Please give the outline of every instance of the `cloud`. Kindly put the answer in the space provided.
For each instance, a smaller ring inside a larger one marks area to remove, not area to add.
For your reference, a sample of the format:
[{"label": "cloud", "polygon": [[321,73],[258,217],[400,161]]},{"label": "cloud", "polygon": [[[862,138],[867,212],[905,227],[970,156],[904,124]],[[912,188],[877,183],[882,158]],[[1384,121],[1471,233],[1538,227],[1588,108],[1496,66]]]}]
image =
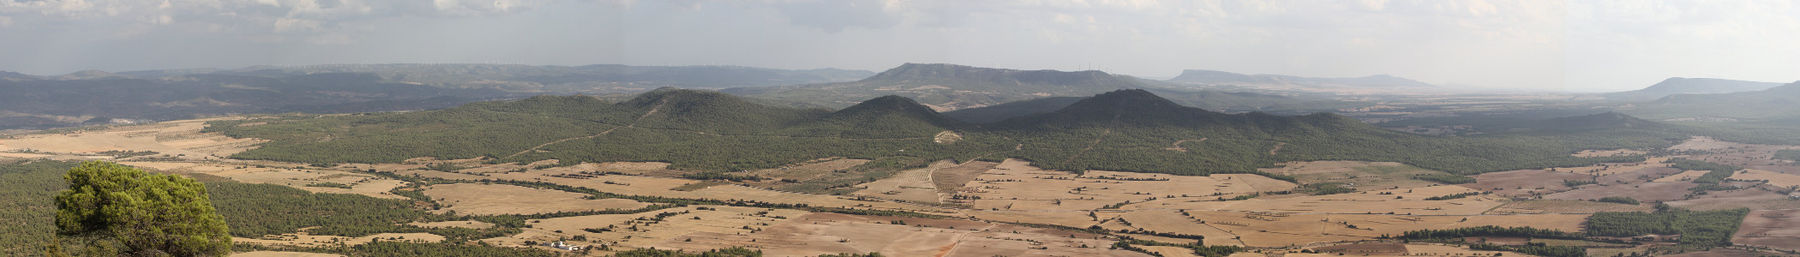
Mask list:
[{"label": "cloud", "polygon": [[112,24],[115,30],[110,33],[121,35],[140,35],[157,29],[186,28],[238,34],[245,38],[304,38],[363,27],[372,21],[406,17],[455,17],[503,15],[533,8],[549,1],[509,0],[440,0],[428,1],[350,0],[40,0],[32,1],[0,0],[0,16],[19,17],[20,25],[46,29],[96,23]]},{"label": "cloud", "polygon": [[852,28],[877,29],[885,29],[898,24],[900,17],[888,12],[886,2],[877,0],[804,0],[790,2],[776,3],[774,7],[794,25],[815,28],[830,33],[835,33]]}]

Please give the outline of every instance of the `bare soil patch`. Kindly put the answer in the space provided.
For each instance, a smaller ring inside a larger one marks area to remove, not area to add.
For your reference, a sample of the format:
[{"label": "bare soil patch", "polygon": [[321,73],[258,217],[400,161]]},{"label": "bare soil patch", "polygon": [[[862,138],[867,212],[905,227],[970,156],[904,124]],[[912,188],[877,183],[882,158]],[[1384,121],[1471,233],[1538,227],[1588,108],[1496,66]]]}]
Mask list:
[{"label": "bare soil patch", "polygon": [[528,214],[615,209],[624,210],[641,208],[649,204],[625,199],[602,199],[590,200],[584,199],[585,194],[498,184],[459,183],[426,186],[424,194],[437,200],[445,207],[435,212],[445,212],[454,211],[459,214],[491,215],[496,214]]},{"label": "bare soil patch", "polygon": [[1789,250],[1800,250],[1800,210],[1760,210],[1749,213],[1732,239],[1732,243],[1766,247]]},{"label": "bare soil patch", "polygon": [[892,177],[858,185],[862,189],[851,194],[856,195],[920,203],[935,204],[939,202],[940,196],[936,187],[932,180],[932,174],[937,171],[957,166],[957,164],[947,160],[932,163],[925,168],[900,171]]},{"label": "bare soil patch", "polygon": [[1653,206],[1645,205],[1637,205],[1575,200],[1529,200],[1525,201],[1516,201],[1507,203],[1486,213],[1487,214],[1541,214],[1550,213],[1573,214],[1589,214],[1599,212],[1648,212],[1653,210]]},{"label": "bare soil patch", "polygon": [[140,125],[110,127],[62,133],[17,135],[9,138],[0,139],[0,152],[16,152],[26,150],[48,153],[93,155],[106,151],[153,151],[159,153],[153,156],[196,160],[217,159],[250,149],[264,141],[252,139],[234,139],[222,135],[200,133],[207,121],[234,119],[240,118],[215,118],[211,119],[183,120]]},{"label": "bare soil patch", "polygon": [[[173,173],[191,173],[204,174],[228,178],[240,182],[281,185],[317,193],[357,194],[380,198],[395,199],[404,199],[404,197],[389,193],[392,189],[403,186],[406,182],[363,174],[330,169],[322,169],[292,164],[254,161],[242,162],[163,162],[126,161],[121,164],[158,171]],[[318,186],[325,183],[330,183],[351,186],[348,188]]]},{"label": "bare soil patch", "polygon": [[350,237],[319,235],[311,235],[303,232],[289,234],[275,235],[268,235],[261,238],[232,238],[233,243],[246,243],[273,246],[327,247],[341,244],[346,245],[359,245],[371,242],[375,240],[399,242],[416,242],[421,243],[440,242],[446,239],[442,236],[426,233],[383,233],[359,237]]},{"label": "bare soil patch", "polygon": [[1696,184],[1688,182],[1680,182],[1662,183],[1653,182],[1640,184],[1622,185],[1617,184],[1613,185],[1586,186],[1576,190],[1546,195],[1545,199],[1580,200],[1594,200],[1606,197],[1630,197],[1642,201],[1671,201],[1684,199],[1685,197]]},{"label": "bare soil patch", "polygon": [[1572,156],[1586,158],[1605,157],[1622,156],[1643,155],[1648,153],[1642,150],[1626,149],[1615,149],[1613,150],[1583,150],[1572,155]]},{"label": "bare soil patch", "polygon": [[1571,189],[1565,185],[1564,180],[1585,180],[1593,178],[1593,176],[1545,170],[1517,170],[1511,171],[1486,173],[1476,176],[1478,182],[1463,186],[1491,192],[1497,195],[1512,196],[1528,196],[1536,194],[1547,194]]},{"label": "bare soil patch", "polygon": [[1670,202],[1666,202],[1672,206],[1696,210],[1716,210],[1742,208],[1748,208],[1754,210],[1800,209],[1800,201],[1786,195],[1761,189],[1740,189],[1742,190],[1713,191],[1703,195],[1696,196],[1692,199]]},{"label": "bare soil patch", "polygon": [[263,251],[253,251],[251,252],[240,252],[231,254],[231,256],[244,257],[329,257],[342,256],[342,255],[318,253],[302,252]]},{"label": "bare soil patch", "polygon": [[409,223],[409,225],[431,228],[461,228],[482,229],[494,227],[495,225],[490,223],[470,220],[471,221],[451,221],[429,222],[417,222]]},{"label": "bare soil patch", "polygon": [[1766,181],[1767,184],[1782,188],[1791,188],[1800,187],[1800,175],[1781,173],[1771,171],[1751,169],[1740,172],[1729,177],[1733,179],[1753,181]]}]

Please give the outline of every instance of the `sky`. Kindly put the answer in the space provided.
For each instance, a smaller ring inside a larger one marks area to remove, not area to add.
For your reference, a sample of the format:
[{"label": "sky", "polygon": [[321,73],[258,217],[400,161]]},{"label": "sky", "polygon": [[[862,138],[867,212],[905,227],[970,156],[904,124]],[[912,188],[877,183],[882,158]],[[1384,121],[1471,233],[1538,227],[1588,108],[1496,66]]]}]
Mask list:
[{"label": "sky", "polygon": [[1171,78],[1186,69],[1325,77],[1352,77],[1387,74],[1455,87],[1592,92],[1638,89],[1670,77],[1705,77],[1776,82],[1800,81],[1800,0],[1664,1],[1556,0],[1187,0],[973,0],[916,1],[904,0],[343,0],[0,0],[0,70],[46,75],[88,70],[110,71],[352,63],[494,63],[548,65],[622,64],[635,65],[732,65],[791,69],[840,68],[879,71],[907,63],[948,63],[1012,69],[1098,70],[1150,78]]}]

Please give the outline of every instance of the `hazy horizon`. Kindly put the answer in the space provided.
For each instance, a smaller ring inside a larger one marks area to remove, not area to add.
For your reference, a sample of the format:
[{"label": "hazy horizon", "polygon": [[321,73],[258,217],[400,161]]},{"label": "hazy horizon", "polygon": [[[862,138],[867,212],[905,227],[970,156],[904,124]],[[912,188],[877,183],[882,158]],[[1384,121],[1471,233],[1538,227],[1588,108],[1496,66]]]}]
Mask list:
[{"label": "hazy horizon", "polygon": [[494,0],[421,3],[295,0],[243,1],[36,1],[0,0],[0,50],[0,70],[50,76],[85,70],[119,71],[331,64],[448,63],[551,65],[619,64],[653,66],[722,65],[788,69],[832,68],[879,71],[906,63],[945,63],[1009,69],[1095,70],[1149,78],[1169,78],[1189,69],[1315,77],[1356,77],[1385,74],[1460,88],[1586,92],[1622,91],[1642,88],[1673,76],[1789,83],[1800,79],[1800,48],[1783,45],[1800,39],[1800,0],[1718,1],[1340,1],[1323,3],[1299,1],[982,1],[534,1]]}]

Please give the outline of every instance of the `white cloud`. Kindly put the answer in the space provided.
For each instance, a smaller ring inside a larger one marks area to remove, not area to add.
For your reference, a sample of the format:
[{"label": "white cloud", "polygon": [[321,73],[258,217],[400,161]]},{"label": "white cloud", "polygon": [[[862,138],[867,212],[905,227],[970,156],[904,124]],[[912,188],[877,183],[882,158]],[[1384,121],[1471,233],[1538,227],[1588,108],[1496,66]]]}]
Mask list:
[{"label": "white cloud", "polygon": [[[0,46],[44,50],[0,53],[0,70],[19,67],[121,65],[149,57],[180,56],[198,66],[296,63],[449,61],[560,64],[616,63],[670,65],[723,64],[796,68],[836,67],[880,70],[902,62],[948,62],[1013,68],[1100,69],[1128,74],[1171,76],[1183,69],[1213,69],[1251,73],[1280,73],[1313,76],[1358,76],[1385,73],[1439,83],[1588,90],[1640,87],[1669,76],[1707,76],[1791,82],[1800,48],[1787,45],[1800,40],[1800,0],[1697,1],[1693,0],[1363,0],[1341,1],[1291,0],[735,0],[433,0],[0,0]],[[91,51],[106,51],[117,59],[70,58]],[[164,64],[146,61],[142,69]],[[170,47],[119,47],[160,44]]]}]

